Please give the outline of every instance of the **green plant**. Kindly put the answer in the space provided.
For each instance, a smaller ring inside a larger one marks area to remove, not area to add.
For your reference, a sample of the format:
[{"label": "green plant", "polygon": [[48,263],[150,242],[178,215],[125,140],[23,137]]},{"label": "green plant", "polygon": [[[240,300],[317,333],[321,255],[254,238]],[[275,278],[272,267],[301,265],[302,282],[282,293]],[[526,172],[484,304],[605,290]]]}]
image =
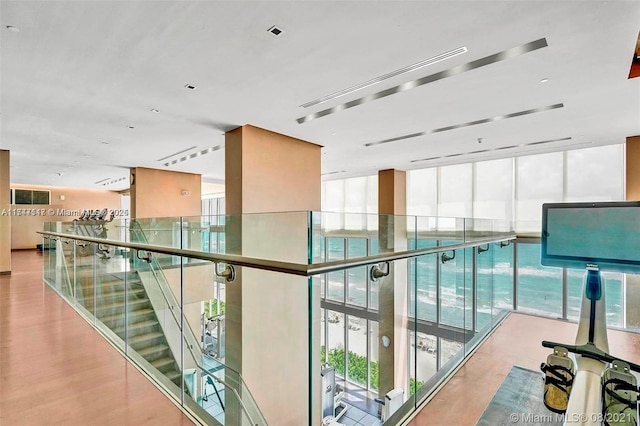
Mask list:
[{"label": "green plant", "polygon": [[[349,359],[349,379],[361,384],[366,384],[367,366],[367,361],[366,357],[349,351],[348,355]],[[334,367],[337,374],[344,377],[345,371],[345,356],[344,348],[335,348],[328,351],[328,364]],[[370,388],[373,390],[378,390],[379,384],[379,361],[370,361]],[[412,397],[425,383],[410,377],[409,392]],[[325,346],[321,346],[321,357],[322,363],[326,363],[325,356]]]},{"label": "green plant", "polygon": [[417,381],[413,378],[410,378],[410,396],[413,396],[424,384],[425,383],[421,381]]},{"label": "green plant", "polygon": [[220,312],[218,312],[218,306],[217,299],[212,299],[204,301],[204,313],[207,318],[210,318],[216,315],[225,313],[225,302],[220,300]]}]

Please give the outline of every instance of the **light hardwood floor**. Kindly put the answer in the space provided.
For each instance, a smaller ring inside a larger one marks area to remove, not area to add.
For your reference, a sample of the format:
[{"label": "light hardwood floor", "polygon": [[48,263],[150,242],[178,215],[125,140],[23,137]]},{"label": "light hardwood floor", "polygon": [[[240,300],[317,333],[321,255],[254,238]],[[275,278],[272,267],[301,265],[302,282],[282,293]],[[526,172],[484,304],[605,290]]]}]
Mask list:
[{"label": "light hardwood floor", "polygon": [[[512,313],[480,347],[467,362],[420,412],[409,424],[409,426],[445,425],[475,425],[513,365],[517,365],[536,370],[545,361],[550,349],[541,347],[542,340],[570,343],[575,341],[577,324],[562,321]],[[640,334],[609,330],[608,335],[610,354],[640,364]]]},{"label": "light hardwood floor", "polygon": [[[114,349],[63,300],[42,282],[42,257],[37,251],[15,251],[13,255],[13,275],[0,277],[0,426],[55,425],[186,425],[192,423],[187,417]],[[475,425],[513,364],[536,370],[550,351],[540,345],[541,340],[573,342],[578,324],[512,313],[445,386],[408,425],[413,426],[440,425]],[[640,334],[609,330],[610,353],[640,364]]]},{"label": "light hardwood floor", "polygon": [[0,426],[54,425],[183,425],[194,424],[172,402],[155,387],[61,298],[42,281],[42,255],[35,251],[14,251],[12,255],[12,275],[0,276]]}]

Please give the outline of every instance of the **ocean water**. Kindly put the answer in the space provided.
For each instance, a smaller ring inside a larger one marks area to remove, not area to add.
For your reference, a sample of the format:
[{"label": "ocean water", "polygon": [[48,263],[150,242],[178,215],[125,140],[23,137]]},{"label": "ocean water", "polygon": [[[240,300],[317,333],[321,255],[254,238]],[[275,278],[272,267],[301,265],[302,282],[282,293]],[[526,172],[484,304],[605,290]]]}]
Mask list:
[{"label": "ocean water", "polygon": [[[410,298],[410,314],[429,321],[436,321],[437,304],[436,279],[439,266],[441,279],[440,300],[440,322],[446,325],[472,327],[472,249],[457,250],[455,259],[444,263],[435,255],[426,255],[408,262],[408,279],[411,285]],[[517,264],[518,310],[550,317],[562,317],[562,268],[543,267],[540,262],[540,244],[519,244]],[[498,316],[503,310],[512,308],[514,295],[513,287],[514,273],[513,245],[502,247],[496,244],[483,245],[487,250],[477,255],[477,307],[478,311],[476,328],[480,329],[491,322],[492,316]],[[343,302],[344,293],[343,288],[347,282],[347,303],[365,307],[367,303],[366,296],[367,268],[359,267],[343,272],[328,273],[327,298]],[[375,254],[377,243],[376,239],[326,237],[328,261],[366,256],[369,244],[369,254]],[[622,290],[623,274],[613,273],[603,273],[607,310],[607,322],[609,326],[622,326],[623,298]],[[576,320],[579,316],[579,311],[582,298],[585,271],[567,270],[567,318]],[[370,306],[377,308],[378,284],[372,282]],[[418,247],[434,246],[433,241],[419,240]]]}]

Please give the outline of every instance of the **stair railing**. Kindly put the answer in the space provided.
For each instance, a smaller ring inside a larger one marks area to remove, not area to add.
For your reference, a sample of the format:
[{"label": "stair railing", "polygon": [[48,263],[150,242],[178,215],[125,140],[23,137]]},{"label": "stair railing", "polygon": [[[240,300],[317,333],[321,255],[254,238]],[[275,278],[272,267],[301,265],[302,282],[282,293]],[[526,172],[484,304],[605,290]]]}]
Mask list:
[{"label": "stair railing", "polygon": [[[159,263],[155,257],[150,256],[149,263],[149,269],[154,277],[160,291],[179,329],[183,329],[185,342],[197,369],[200,370],[200,377],[204,372],[214,380],[233,392],[239,403],[241,408],[251,425],[259,425],[259,423],[254,422],[243,400],[237,390],[226,382],[215,375],[202,365],[201,358],[207,355],[202,352],[199,342],[187,320],[182,313],[176,313],[175,311],[180,304],[171,289]],[[236,374],[243,394],[247,395],[248,401],[252,402],[256,412],[263,424],[267,424],[249,390],[241,374],[230,368],[218,360],[214,360]],[[142,243],[149,244],[143,230],[137,222],[131,221],[131,232],[139,237]],[[183,321],[184,327],[180,327],[180,317]],[[194,351],[194,347],[198,347],[198,356]],[[217,391],[214,384],[214,389]]]}]

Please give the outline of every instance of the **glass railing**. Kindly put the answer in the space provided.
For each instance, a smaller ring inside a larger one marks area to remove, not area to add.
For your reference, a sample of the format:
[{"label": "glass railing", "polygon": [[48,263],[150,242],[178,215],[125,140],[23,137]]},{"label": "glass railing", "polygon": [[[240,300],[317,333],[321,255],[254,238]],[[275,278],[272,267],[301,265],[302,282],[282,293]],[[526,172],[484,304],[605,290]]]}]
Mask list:
[{"label": "glass railing", "polygon": [[[194,297],[191,290],[202,293],[203,282],[186,288],[166,278],[160,264],[167,255],[149,250],[137,250],[106,242],[98,244],[76,239],[88,237],[73,235],[73,223],[45,224],[47,232],[56,232],[58,236],[45,236],[45,243],[50,248],[44,252],[44,279],[49,284],[131,360],[139,366],[160,386],[204,424],[234,425],[239,424],[263,425],[267,424],[240,375],[222,362],[203,353],[200,341],[191,329],[195,326],[200,327],[200,309],[193,311],[194,304],[185,302]],[[169,276],[190,276],[190,272],[185,272],[187,262],[181,261],[182,266],[174,269]],[[211,263],[200,262],[203,266],[211,268]],[[132,233],[137,231],[136,225],[131,225]]]},{"label": "glass railing", "polygon": [[[513,232],[508,222],[454,218],[342,214],[319,212],[292,212],[262,214],[144,219],[92,230],[85,224],[46,224],[43,232],[56,247],[45,255],[44,279],[194,416],[208,424],[322,424],[323,418],[362,415],[394,424],[410,413],[454,370],[507,314],[513,299]],[[216,340],[224,344],[212,352],[206,306],[216,299]],[[397,394],[400,409],[379,405],[374,399]],[[328,368],[332,372],[331,393],[326,393],[328,376],[320,373]],[[214,291],[222,282],[225,292]]]}]

